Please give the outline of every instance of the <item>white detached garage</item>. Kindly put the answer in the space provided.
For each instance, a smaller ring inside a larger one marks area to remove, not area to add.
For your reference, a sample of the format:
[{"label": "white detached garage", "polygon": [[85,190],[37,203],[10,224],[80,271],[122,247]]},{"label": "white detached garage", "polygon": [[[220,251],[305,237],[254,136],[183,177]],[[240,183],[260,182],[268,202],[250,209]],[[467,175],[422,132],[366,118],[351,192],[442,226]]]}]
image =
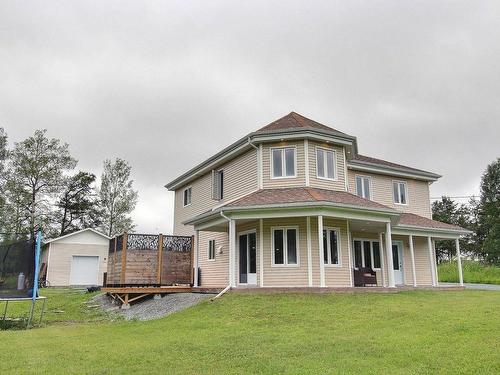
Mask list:
[{"label": "white detached garage", "polygon": [[47,241],[44,246],[42,254],[42,262],[47,263],[47,279],[49,286],[83,286],[98,285],[102,286],[103,282],[103,274],[106,272],[109,241],[109,237],[93,229],[88,228],[76,232]]}]

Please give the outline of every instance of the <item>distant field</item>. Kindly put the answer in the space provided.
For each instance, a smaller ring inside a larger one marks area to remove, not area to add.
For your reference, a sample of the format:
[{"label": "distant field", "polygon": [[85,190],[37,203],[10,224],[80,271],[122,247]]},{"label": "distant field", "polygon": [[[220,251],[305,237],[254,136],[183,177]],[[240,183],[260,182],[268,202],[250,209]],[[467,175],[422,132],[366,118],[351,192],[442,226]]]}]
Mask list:
[{"label": "distant field", "polygon": [[259,295],[230,293],[213,302],[205,301],[184,311],[154,321],[112,321],[92,305],[84,303],[92,296],[72,291],[49,290],[47,328],[0,331],[0,374],[260,374],[500,374],[500,335],[500,293],[491,291],[411,291],[394,294],[273,294]]},{"label": "distant field", "polygon": [[[500,267],[490,266],[484,265],[479,262],[473,261],[462,261],[464,282],[469,283],[499,284],[500,284]],[[439,281],[446,282],[459,282],[457,263],[455,262],[446,262],[439,264],[438,269]]]}]

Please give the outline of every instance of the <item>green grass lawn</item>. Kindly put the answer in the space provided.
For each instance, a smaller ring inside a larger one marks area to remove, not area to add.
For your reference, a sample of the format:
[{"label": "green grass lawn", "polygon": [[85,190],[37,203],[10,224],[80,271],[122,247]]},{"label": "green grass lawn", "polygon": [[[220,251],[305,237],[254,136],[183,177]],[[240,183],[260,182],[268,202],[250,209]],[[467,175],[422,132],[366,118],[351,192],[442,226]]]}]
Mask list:
[{"label": "green grass lawn", "polygon": [[[499,284],[500,284],[500,267],[490,266],[474,261],[463,261],[462,264],[464,282],[469,283]],[[438,271],[439,281],[446,282],[459,282],[457,263],[455,262],[444,262],[438,265]]]},{"label": "green grass lawn", "polygon": [[[272,295],[228,294],[214,302],[206,301],[179,313],[155,321],[108,321],[92,312],[87,318],[81,295],[68,295],[68,305],[58,301],[54,306],[67,310],[70,324],[62,322],[61,315],[49,320],[47,327],[24,331],[0,331],[0,374],[34,373],[139,374],[147,373],[176,374],[303,374],[358,373],[410,374],[414,373],[473,374],[500,372],[500,292],[466,290],[462,291],[413,291],[394,294],[276,294]],[[76,316],[87,322],[75,324]]]},{"label": "green grass lawn", "polygon": [[[97,305],[88,301],[97,293],[89,294],[84,291],[75,289],[68,289],[50,288],[48,289],[42,289],[39,294],[47,297],[45,312],[43,317],[42,326],[59,323],[64,324],[105,321],[113,320],[118,318],[117,316],[104,313]],[[7,317],[27,319],[30,309],[31,301],[24,301],[22,302],[10,302],[8,306]],[[36,308],[34,314],[34,323],[38,326],[43,302],[40,300],[36,302]],[[0,302],[0,329],[2,326],[2,319],[4,310],[5,302]],[[16,325],[18,327],[25,327],[24,321]]]}]

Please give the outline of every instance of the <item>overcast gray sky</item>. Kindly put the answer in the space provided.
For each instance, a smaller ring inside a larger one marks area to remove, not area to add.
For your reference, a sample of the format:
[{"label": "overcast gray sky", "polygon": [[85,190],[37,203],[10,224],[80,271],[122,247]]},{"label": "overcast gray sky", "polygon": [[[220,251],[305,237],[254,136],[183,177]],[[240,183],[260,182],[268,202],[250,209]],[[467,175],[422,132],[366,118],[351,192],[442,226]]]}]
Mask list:
[{"label": "overcast gray sky", "polygon": [[0,123],[7,131],[11,142],[21,140],[40,128],[48,128],[48,135],[68,142],[80,168],[100,174],[103,159],[121,157],[132,163],[134,183],[139,192],[139,203],[133,215],[140,232],[171,231],[174,198],[162,185],[242,136],[294,110],[306,116],[358,137],[361,153],[429,170],[445,176],[431,187],[431,196],[478,194],[480,177],[486,165],[500,155],[500,1],[491,1],[249,1],[0,1]]}]

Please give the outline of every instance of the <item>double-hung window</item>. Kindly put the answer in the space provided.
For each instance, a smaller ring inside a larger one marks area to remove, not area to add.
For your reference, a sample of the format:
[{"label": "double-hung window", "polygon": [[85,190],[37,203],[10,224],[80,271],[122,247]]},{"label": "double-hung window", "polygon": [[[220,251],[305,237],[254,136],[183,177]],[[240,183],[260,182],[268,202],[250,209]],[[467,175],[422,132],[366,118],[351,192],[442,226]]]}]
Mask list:
[{"label": "double-hung window", "polygon": [[370,182],[371,184],[370,178],[365,176],[356,176],[356,194],[360,197],[367,199],[371,199]]},{"label": "double-hung window", "polygon": [[329,265],[340,265],[339,247],[339,243],[338,230],[334,229],[324,229],[323,232],[323,238],[324,264]]},{"label": "double-hung window", "polygon": [[215,240],[209,240],[208,247],[208,260],[215,260]]},{"label": "double-hung window", "polygon": [[394,202],[395,204],[399,204],[406,205],[407,203],[407,186],[406,182],[393,181],[393,192]]},{"label": "double-hung window", "polygon": [[289,178],[296,177],[296,147],[285,147],[283,148],[272,148],[271,151],[272,174],[272,178]]},{"label": "double-hung window", "polygon": [[222,200],[224,195],[224,174],[223,170],[213,170],[212,173],[212,198],[216,200]]},{"label": "double-hung window", "polygon": [[335,166],[335,153],[333,150],[317,147],[316,150],[316,164],[317,176],[318,178],[334,180],[336,175]]},{"label": "double-hung window", "polygon": [[272,231],[273,258],[272,264],[282,266],[294,266],[298,265],[298,229],[295,227],[283,227],[279,228],[273,228]]},{"label": "double-hung window", "polygon": [[193,188],[189,187],[183,190],[183,205],[184,207],[190,205],[192,200],[192,189]]},{"label": "double-hung window", "polygon": [[380,269],[381,265],[380,255],[380,244],[378,241],[364,240],[354,240],[354,264],[355,268],[363,268],[365,267],[375,269]]}]

